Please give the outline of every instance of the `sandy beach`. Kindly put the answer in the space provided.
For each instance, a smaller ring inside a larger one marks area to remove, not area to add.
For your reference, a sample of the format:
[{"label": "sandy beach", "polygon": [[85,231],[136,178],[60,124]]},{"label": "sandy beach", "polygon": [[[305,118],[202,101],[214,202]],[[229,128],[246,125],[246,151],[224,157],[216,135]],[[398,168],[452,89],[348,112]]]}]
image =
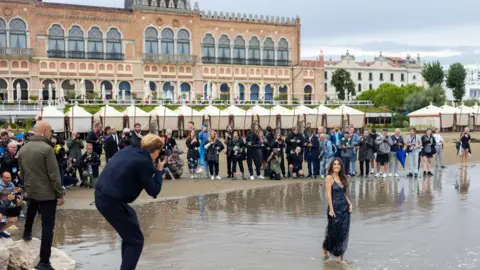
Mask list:
[{"label": "sandy beach", "polygon": [[[292,183],[298,183],[316,181],[309,179],[285,179],[280,181],[262,180],[235,180],[226,179],[227,174],[225,153],[221,153],[220,174],[224,178],[221,180],[212,180],[205,178],[204,171],[200,174],[203,178],[195,180],[190,180],[186,161],[185,165],[183,178],[173,181],[165,180],[162,191],[157,199],[153,199],[144,192],[135,203],[136,205],[148,203],[161,200],[177,199],[197,195],[217,193],[223,193],[237,190],[267,187]],[[66,196],[66,204],[61,208],[68,209],[95,209],[93,203],[93,189],[88,189],[73,187],[68,190]],[[459,137],[459,132],[453,133],[443,133],[442,135],[446,142],[444,150],[444,162],[446,166],[458,166],[460,161],[457,155],[454,141]],[[472,155],[469,159],[469,163],[475,163],[480,162],[480,148],[480,144],[472,143]],[[177,140],[177,144],[185,150],[185,140]],[[480,138],[480,132],[471,133],[472,138]],[[404,176],[407,172],[401,169],[399,175]],[[186,156],[186,152],[181,156],[185,160]],[[105,163],[102,156],[102,168]],[[352,180],[359,179],[357,176],[350,179]],[[248,171],[245,161],[245,169],[247,173]],[[407,134],[402,135],[407,137]],[[303,167],[306,168],[306,163]]]}]

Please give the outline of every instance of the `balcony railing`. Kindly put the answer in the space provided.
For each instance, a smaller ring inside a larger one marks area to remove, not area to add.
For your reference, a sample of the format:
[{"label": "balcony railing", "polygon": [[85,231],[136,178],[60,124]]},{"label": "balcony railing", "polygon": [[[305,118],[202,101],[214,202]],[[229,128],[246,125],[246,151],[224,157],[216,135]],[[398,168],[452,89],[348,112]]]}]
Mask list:
[{"label": "balcony railing", "polygon": [[83,51],[69,51],[68,54],[68,58],[80,59],[84,59],[85,57],[85,52]]},{"label": "balcony railing", "polygon": [[246,59],[244,58],[233,58],[232,60],[232,64],[237,65],[245,65],[246,63]]},{"label": "balcony railing", "polygon": [[291,61],[285,60],[276,60],[276,66],[289,66],[291,65]]},{"label": "balcony railing", "polygon": [[88,52],[87,57],[88,55],[88,59],[104,59],[104,54],[101,52]]},{"label": "balcony railing", "polygon": [[216,62],[216,58],[214,57],[202,57],[202,63],[205,64],[215,64]]},{"label": "balcony railing", "polygon": [[197,56],[193,55],[176,55],[170,54],[172,55],[166,54],[143,54],[143,61],[146,63],[151,63],[172,64],[191,64],[195,65],[197,62]]},{"label": "balcony railing", "polygon": [[124,54],[120,53],[106,53],[105,56],[106,60],[124,60]]},{"label": "balcony railing", "polygon": [[217,63],[220,64],[230,64],[232,63],[232,59],[230,58],[223,57],[220,57],[217,59]]},{"label": "balcony railing", "polygon": [[248,60],[247,64],[250,65],[261,65],[261,59],[258,59],[254,58],[252,59],[248,59]]},{"label": "balcony railing", "polygon": [[252,65],[275,66],[289,66],[291,65],[291,61],[287,60],[259,59],[255,58],[251,59],[239,58],[229,58],[221,57],[217,58],[213,57],[202,57],[202,63],[205,64],[222,64],[245,65]]},{"label": "balcony railing", "polygon": [[49,50],[47,53],[48,57],[53,58],[64,58],[66,57],[66,53],[65,51],[57,50]]},{"label": "balcony railing", "polygon": [[33,49],[27,48],[0,48],[0,56],[22,57],[33,57]]},{"label": "balcony railing", "polygon": [[262,61],[262,65],[267,66],[275,66],[275,60],[271,59],[263,59]]}]

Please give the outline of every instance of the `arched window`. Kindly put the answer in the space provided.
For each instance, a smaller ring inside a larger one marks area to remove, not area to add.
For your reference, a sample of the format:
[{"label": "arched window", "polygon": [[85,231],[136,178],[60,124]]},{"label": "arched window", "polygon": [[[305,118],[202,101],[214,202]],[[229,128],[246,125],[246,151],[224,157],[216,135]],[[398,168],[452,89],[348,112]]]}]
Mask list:
[{"label": "arched window", "polygon": [[372,90],[373,88],[372,84],[369,84],[369,90]]},{"label": "arched window", "polygon": [[312,98],[312,94],[313,90],[311,86],[310,85],[306,85],[304,88],[304,104],[311,104]]},{"label": "arched window", "polygon": [[111,28],[107,33],[107,48],[106,59],[111,60],[123,60],[122,46],[121,33],[115,28]]},{"label": "arched window", "polygon": [[241,101],[245,101],[245,86],[243,84],[239,84],[239,100]]},{"label": "arched window", "polygon": [[182,83],[180,86],[181,89],[182,99],[186,99],[189,100],[190,98],[190,92],[191,88],[190,84],[186,83]]},{"label": "arched window", "polygon": [[64,31],[60,25],[56,24],[54,24],[48,31],[48,57],[57,58],[65,58],[65,42]]},{"label": "arched window", "polygon": [[130,97],[131,95],[131,87],[130,83],[126,81],[121,81],[119,85],[119,90],[120,90],[118,94],[120,97],[121,99],[123,96],[123,91],[125,91],[125,97]]},{"label": "arched window", "polygon": [[274,101],[273,100],[273,87],[269,84],[268,83],[265,87],[265,96],[264,100],[270,102]]},{"label": "arched window", "polygon": [[158,54],[158,31],[153,27],[148,27],[145,31],[145,48],[144,52],[147,54]]},{"label": "arched window", "polygon": [[64,80],[61,85],[61,89],[65,90],[64,91],[64,94],[66,98],[70,99],[74,99],[75,97],[75,84],[70,80]]},{"label": "arched window", "polygon": [[161,53],[164,54],[169,55],[174,54],[174,33],[171,29],[165,28],[161,33]]},{"label": "arched window", "polygon": [[233,64],[246,64],[246,56],[245,41],[242,36],[237,36],[234,42],[233,55]]},{"label": "arched window", "polygon": [[84,39],[84,33],[82,29],[78,26],[72,26],[68,34],[68,57],[71,58],[84,58],[85,56]]},{"label": "arched window", "polygon": [[275,63],[275,58],[274,43],[272,39],[271,38],[267,38],[264,42],[263,51],[263,65],[274,65]]},{"label": "arched window", "polygon": [[258,38],[256,37],[252,37],[249,42],[248,57],[248,64],[253,65],[260,65],[260,42]]},{"label": "arched window", "polygon": [[163,97],[164,99],[168,99],[172,101],[174,100],[174,87],[172,83],[168,82],[165,82],[163,86]]},{"label": "arched window", "polygon": [[89,30],[88,35],[88,58],[91,59],[102,59],[104,58],[103,53],[104,53],[103,46],[103,34],[99,28],[98,27],[94,27]]},{"label": "arched window", "polygon": [[20,100],[25,101],[23,100],[28,100],[28,83],[23,79],[16,79],[13,83],[14,90],[13,92],[14,96],[14,100],[16,101],[18,100],[17,93],[17,89],[20,88]]},{"label": "arched window", "polygon": [[8,90],[7,92],[8,87],[7,83],[4,79],[0,79],[0,100],[4,100],[2,101],[8,100]]},{"label": "arched window", "polygon": [[[43,89],[42,87],[42,97],[43,101],[48,101],[49,99],[54,100],[56,97],[56,85],[54,81],[50,79],[47,79],[42,82]],[[50,92],[50,87],[51,89],[51,93]],[[50,97],[50,93],[51,95]]]},{"label": "arched window", "polygon": [[178,31],[177,42],[177,54],[182,55],[190,55],[190,35],[188,31],[184,29],[182,29]]},{"label": "arched window", "polygon": [[229,64],[231,63],[230,58],[231,60],[231,55],[230,40],[228,36],[226,35],[222,35],[219,40],[218,53],[218,63],[221,64]]},{"label": "arched window", "polygon": [[215,63],[215,56],[216,58],[215,49],[215,40],[211,34],[207,34],[203,39],[202,44],[202,63],[208,63],[212,64]]},{"label": "arched window", "polygon": [[85,80],[85,89],[88,95],[89,94],[93,94],[94,92],[94,84],[93,82],[89,80]]},{"label": "arched window", "polygon": [[288,86],[284,85],[285,86],[280,86],[279,89],[279,100],[280,100],[282,104],[286,104],[288,100]]},{"label": "arched window", "polygon": [[220,99],[223,100],[230,100],[230,88],[228,84],[224,83],[220,86]]},{"label": "arched window", "polygon": [[113,86],[111,82],[109,81],[102,81],[100,86],[101,88],[99,89],[105,89],[105,95],[107,100],[108,100],[112,99],[113,90]]},{"label": "arched window", "polygon": [[25,49],[27,48],[26,37],[26,23],[21,19],[15,18],[17,19],[13,19],[10,23],[10,47],[13,48]]},{"label": "arched window", "polygon": [[259,86],[257,84],[253,84],[252,86],[251,84],[250,91],[250,100],[253,101],[258,101],[259,99]]},{"label": "arched window", "polygon": [[6,48],[7,46],[6,29],[6,25],[5,21],[1,18],[0,19],[0,48]]},{"label": "arched window", "polygon": [[277,52],[277,65],[280,66],[288,66],[289,64],[289,50],[288,43],[285,38],[283,38],[279,40]]}]

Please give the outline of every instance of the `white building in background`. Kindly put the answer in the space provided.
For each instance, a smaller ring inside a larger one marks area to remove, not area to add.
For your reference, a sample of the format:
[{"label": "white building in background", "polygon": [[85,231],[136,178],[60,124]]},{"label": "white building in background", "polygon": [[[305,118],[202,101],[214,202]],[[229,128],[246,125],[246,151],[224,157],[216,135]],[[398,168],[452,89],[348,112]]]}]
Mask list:
[{"label": "white building in background", "polygon": [[391,83],[400,86],[408,84],[414,84],[420,86],[426,86],[421,75],[421,71],[423,63],[418,55],[416,61],[408,55],[406,59],[395,57],[386,57],[380,52],[379,56],[375,58],[373,62],[362,61],[357,63],[354,56],[347,51],[346,55],[342,55],[341,60],[337,61],[328,60],[324,61],[325,73],[325,83],[324,88],[328,98],[336,98],[335,88],[331,84],[332,74],[339,69],[344,69],[350,72],[352,80],[355,83],[357,95],[363,91],[371,89],[376,89],[380,85],[384,83]]},{"label": "white building in background", "polygon": [[[479,64],[475,64],[477,65],[466,65],[464,66],[466,70],[467,74],[465,82],[466,89],[465,94],[465,99],[479,99],[480,97],[480,71]],[[448,91],[451,92],[451,90]]]}]

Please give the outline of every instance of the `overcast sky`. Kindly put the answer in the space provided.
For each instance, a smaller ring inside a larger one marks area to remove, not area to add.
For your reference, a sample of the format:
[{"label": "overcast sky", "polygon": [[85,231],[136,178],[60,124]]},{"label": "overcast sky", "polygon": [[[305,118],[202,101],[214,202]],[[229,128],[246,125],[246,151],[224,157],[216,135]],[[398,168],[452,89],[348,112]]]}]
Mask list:
[{"label": "overcast sky", "polygon": [[[316,57],[322,48],[327,59],[331,57],[336,59],[348,49],[360,62],[364,58],[368,60],[382,51],[383,55],[400,56],[405,56],[408,51],[412,56],[418,55],[427,60],[438,60],[443,64],[448,64],[457,61],[467,64],[475,64],[480,62],[480,4],[480,0],[399,0],[395,1],[373,0],[199,0],[200,9],[274,16],[300,16],[302,27],[302,58],[311,59]],[[95,5],[117,7],[123,7],[123,0],[45,0],[43,1]]]}]

